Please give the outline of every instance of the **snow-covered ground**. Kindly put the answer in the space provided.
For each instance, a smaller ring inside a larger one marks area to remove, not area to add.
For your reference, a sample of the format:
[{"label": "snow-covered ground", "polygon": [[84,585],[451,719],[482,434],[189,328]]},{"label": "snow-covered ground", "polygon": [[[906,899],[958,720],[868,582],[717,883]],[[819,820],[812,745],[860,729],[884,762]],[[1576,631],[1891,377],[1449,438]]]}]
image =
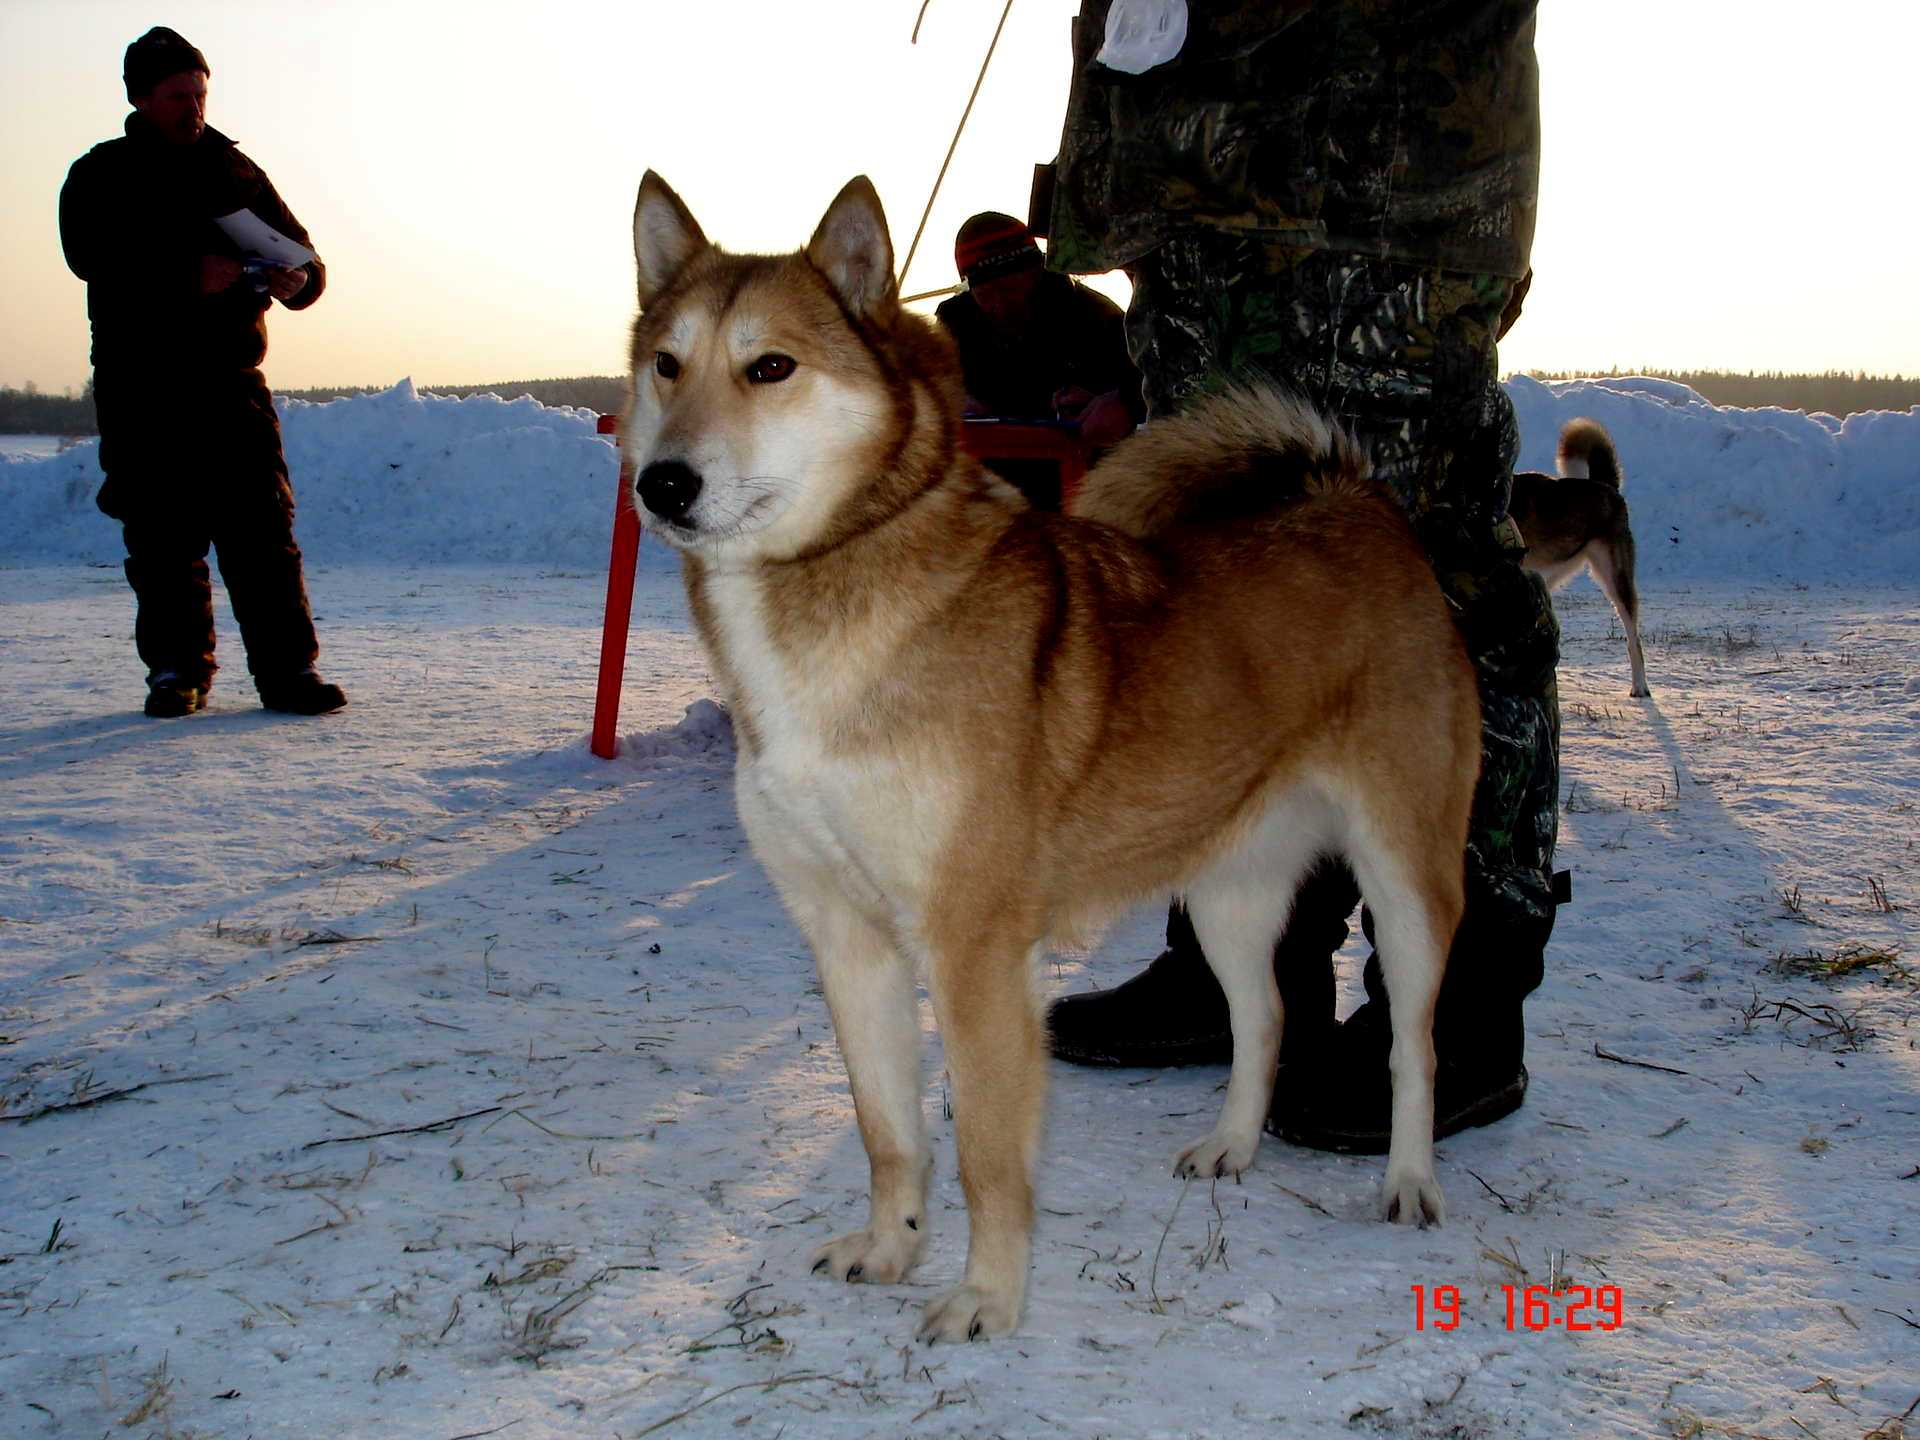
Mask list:
[{"label": "snow-covered ground", "polygon": [[[844,1288],[805,1273],[812,1246],[864,1218],[864,1161],[812,962],[746,847],[730,801],[731,746],[670,565],[643,548],[618,761],[587,754],[612,460],[577,413],[393,394],[286,414],[326,671],[354,695],[342,714],[303,722],[254,708],[222,605],[224,676],[206,715],[146,722],[114,532],[91,510],[85,453],[0,467],[0,1433],[10,1436],[616,1436],[1863,1435],[1920,1401],[1920,1015],[1911,918],[1920,902],[1920,607],[1891,542],[1917,527],[1915,416],[1856,417],[1844,427],[1654,395],[1515,384],[1531,464],[1547,468],[1559,419],[1595,412],[1620,441],[1642,550],[1651,701],[1628,701],[1624,645],[1603,598],[1584,580],[1565,592],[1563,850],[1576,885],[1527,1016],[1533,1091],[1518,1116],[1439,1147],[1450,1223],[1414,1233],[1369,1220],[1381,1163],[1265,1145],[1241,1185],[1174,1182],[1170,1159],[1212,1116],[1224,1071],[1087,1073],[1056,1065],[1028,1316],[1011,1341],[926,1351],[910,1343],[919,1303],[959,1272],[966,1233],[930,1019],[927,1104],[940,1154],[934,1244],[911,1285]],[[1503,1285],[1615,1286],[1625,1321],[1587,1333],[1507,1327]],[[1116,983],[1159,944],[1152,908],[1051,970],[1057,989]],[[1459,1327],[1416,1329],[1413,1286],[1458,1288]]]}]

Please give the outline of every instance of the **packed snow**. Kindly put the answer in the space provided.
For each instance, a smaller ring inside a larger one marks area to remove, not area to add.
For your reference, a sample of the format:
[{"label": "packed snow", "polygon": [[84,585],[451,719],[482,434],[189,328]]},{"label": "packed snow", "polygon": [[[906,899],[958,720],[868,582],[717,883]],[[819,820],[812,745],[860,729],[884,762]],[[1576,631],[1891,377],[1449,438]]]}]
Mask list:
[{"label": "packed snow", "polygon": [[[732,739],[668,557],[643,544],[616,761],[586,751],[616,467],[586,412],[391,391],[282,412],[326,669],[354,698],[340,715],[297,721],[253,706],[222,598],[223,675],[203,716],[147,721],[115,528],[92,508],[96,447],[0,464],[0,1432],[9,1436],[920,1436],[1585,1435],[1896,1436],[1920,1411],[1920,997],[1911,918],[1920,904],[1920,610],[1908,573],[1920,523],[1920,411],[1847,418],[1719,409],[1663,381],[1511,382],[1529,467],[1549,470],[1559,424],[1593,414],[1617,439],[1640,546],[1651,701],[1629,701],[1625,646],[1606,600],[1584,579],[1564,591],[1562,859],[1575,883],[1527,1017],[1531,1093],[1517,1116],[1438,1146],[1449,1223],[1415,1232],[1371,1220],[1381,1163],[1265,1144],[1242,1184],[1174,1181],[1171,1157],[1212,1119],[1225,1071],[1091,1072],[1055,1065],[1028,1310],[1019,1335],[987,1346],[915,1347],[917,1307],[959,1274],[966,1231],[931,1014],[926,1099],[938,1157],[934,1243],[909,1285],[838,1287],[805,1271],[815,1244],[864,1221],[865,1164],[812,960],[747,847],[731,802]],[[1160,912],[1145,906],[1090,951],[1050,961],[1049,989],[1115,984],[1158,948]],[[1623,1323],[1583,1332],[1525,1325],[1524,1286],[1612,1287]],[[1358,1002],[1359,941],[1342,954],[1344,1003]]]}]

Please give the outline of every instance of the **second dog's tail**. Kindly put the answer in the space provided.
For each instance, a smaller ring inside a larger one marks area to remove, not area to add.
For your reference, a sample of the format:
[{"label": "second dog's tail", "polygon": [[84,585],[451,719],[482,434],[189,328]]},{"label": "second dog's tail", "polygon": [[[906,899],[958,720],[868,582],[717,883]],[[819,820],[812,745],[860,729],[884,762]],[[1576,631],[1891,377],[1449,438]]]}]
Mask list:
[{"label": "second dog's tail", "polygon": [[1556,461],[1560,477],[1591,479],[1619,490],[1623,488],[1623,478],[1614,446],[1606,429],[1598,421],[1584,417],[1571,420],[1563,427],[1558,443]]},{"label": "second dog's tail", "polygon": [[1253,517],[1310,495],[1383,494],[1361,447],[1334,422],[1303,402],[1267,385],[1237,387],[1199,399],[1179,414],[1151,422],[1091,472],[1070,505],[1071,514],[1111,525],[1138,538],[1150,538],[1183,521]]}]

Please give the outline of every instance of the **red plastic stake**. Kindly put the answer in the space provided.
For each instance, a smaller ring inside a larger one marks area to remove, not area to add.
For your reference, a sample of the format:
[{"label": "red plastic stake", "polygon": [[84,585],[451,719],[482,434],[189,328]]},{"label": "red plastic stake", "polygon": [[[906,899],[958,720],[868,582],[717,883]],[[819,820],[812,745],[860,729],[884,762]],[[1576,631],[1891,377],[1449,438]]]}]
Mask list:
[{"label": "red plastic stake", "polygon": [[[617,725],[640,539],[640,522],[632,502],[630,477],[623,461],[620,469],[616,498],[600,660],[591,741],[592,753],[602,758],[613,759],[618,751]],[[618,435],[618,416],[601,415],[597,425],[598,434]]]}]

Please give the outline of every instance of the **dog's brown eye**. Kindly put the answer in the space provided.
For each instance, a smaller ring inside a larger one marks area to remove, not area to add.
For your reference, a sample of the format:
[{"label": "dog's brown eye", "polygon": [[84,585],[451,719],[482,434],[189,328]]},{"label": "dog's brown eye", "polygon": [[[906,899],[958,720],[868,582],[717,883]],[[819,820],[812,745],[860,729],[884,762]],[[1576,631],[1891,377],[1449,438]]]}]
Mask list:
[{"label": "dog's brown eye", "polygon": [[796,362],[792,357],[775,353],[770,353],[760,357],[747,368],[747,379],[756,384],[777,383],[790,377],[796,369]]},{"label": "dog's brown eye", "polygon": [[680,365],[677,359],[667,352],[657,352],[655,359],[655,372],[663,378],[670,380],[677,378],[680,371]]}]

